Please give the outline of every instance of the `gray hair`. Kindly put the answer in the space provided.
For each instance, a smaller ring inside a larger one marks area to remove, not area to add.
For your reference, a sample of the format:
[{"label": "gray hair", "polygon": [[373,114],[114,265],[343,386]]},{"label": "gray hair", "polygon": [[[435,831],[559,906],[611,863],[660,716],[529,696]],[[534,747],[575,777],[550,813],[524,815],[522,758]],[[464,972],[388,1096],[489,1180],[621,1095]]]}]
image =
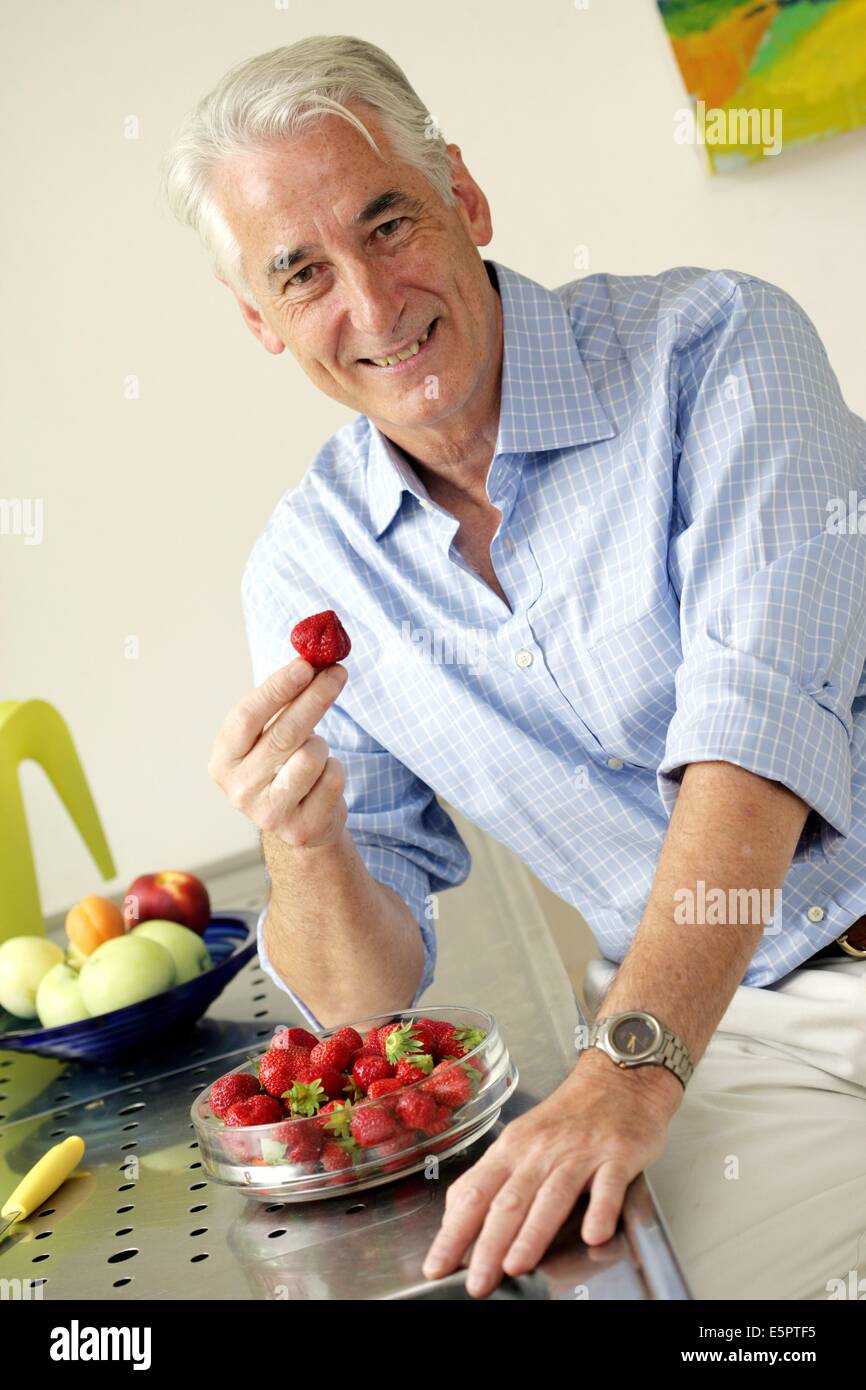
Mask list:
[{"label": "gray hair", "polygon": [[349,121],[383,159],[384,155],[359,118],[346,108],[346,102],[362,101],[376,110],[396,156],[423,174],[447,206],[455,205],[450,156],[436,123],[398,65],[378,46],[353,36],[319,34],[256,56],[228,71],[212,91],[202,98],[182,123],[161,164],[163,197],[179,222],[196,230],[208,250],[213,268],[250,306],[259,307],[243,273],[240,248],[211,190],[211,173],[221,160],[264,149],[320,124],[330,114]]}]

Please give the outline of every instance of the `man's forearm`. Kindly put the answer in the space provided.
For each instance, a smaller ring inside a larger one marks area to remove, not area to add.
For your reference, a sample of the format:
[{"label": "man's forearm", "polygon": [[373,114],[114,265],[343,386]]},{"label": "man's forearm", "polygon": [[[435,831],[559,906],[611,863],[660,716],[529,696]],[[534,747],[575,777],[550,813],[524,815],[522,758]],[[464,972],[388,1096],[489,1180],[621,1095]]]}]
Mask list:
[{"label": "man's forearm", "polygon": [[271,879],[271,893],[264,928],[265,947],[274,969],[325,1026],[408,1006],[421,979],[424,957],[418,922],[398,894],[369,875],[348,830],[344,829],[338,844],[294,849],[267,832],[261,840]]},{"label": "man's forearm", "polygon": [[[771,915],[810,807],[784,786],[722,761],[692,763],[686,769],[656,869],[652,888],[638,931],[599,1009],[600,1017],[635,1009],[650,1011],[684,1040],[697,1064],[724,1013],[761,939],[762,925],[750,920],[725,924],[675,920],[683,889],[691,891],[698,903],[700,880],[707,891],[721,888],[726,903],[741,904],[749,900],[730,891],[755,889],[769,900]],[[682,1097],[682,1085],[666,1067],[633,1068],[636,1084],[653,1086],[676,1105]],[[611,1062],[596,1048],[581,1054],[579,1066],[613,1067]]]}]

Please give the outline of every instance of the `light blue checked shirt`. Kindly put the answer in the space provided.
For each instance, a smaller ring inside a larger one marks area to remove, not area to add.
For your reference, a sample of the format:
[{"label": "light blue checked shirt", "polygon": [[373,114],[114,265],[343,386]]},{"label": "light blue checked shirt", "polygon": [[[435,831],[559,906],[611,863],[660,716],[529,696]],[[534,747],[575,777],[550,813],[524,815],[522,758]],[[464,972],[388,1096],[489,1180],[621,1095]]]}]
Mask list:
[{"label": "light blue checked shirt", "polygon": [[[866,513],[866,423],[846,406],[818,334],[804,311],[782,289],[739,271],[678,267],[656,275],[590,275],[552,291],[493,260],[484,264],[501,297],[504,323],[501,417],[486,493],[503,515],[490,552],[510,609],[452,545],[459,521],[434,502],[400,451],[361,414],[330,437],[299,484],[286,492],[254,545],[241,585],[255,684],[296,657],[288,636],[300,617],[336,609],[352,638],[347,686],[316,728],[344,767],[349,830],[372,877],[396,890],[419,922],[427,960],[414,1005],[434,976],[436,894],[466,880],[470,853],[436,793],[520,857],[550,889],[583,913],[604,956],[621,962],[639,925],[684,768],[692,761],[721,759],[788,786],[811,808],[770,925],[742,981],[760,987],[781,978],[866,911],[866,539]],[[284,990],[264,951],[260,914],[259,948],[262,965]],[[302,1000],[287,990],[307,1020],[318,1022]]]}]

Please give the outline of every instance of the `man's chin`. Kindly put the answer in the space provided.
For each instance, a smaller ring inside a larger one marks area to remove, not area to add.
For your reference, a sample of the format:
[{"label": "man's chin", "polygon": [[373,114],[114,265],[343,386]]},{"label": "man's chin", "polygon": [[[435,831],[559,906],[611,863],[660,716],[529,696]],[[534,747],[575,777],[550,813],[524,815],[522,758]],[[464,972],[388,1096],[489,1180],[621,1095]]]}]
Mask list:
[{"label": "man's chin", "polygon": [[435,426],[444,416],[443,402],[439,400],[430,400],[414,401],[407,398],[400,401],[399,393],[395,393],[393,402],[384,400],[377,396],[375,400],[368,396],[357,408],[386,435],[390,429],[428,429]]}]

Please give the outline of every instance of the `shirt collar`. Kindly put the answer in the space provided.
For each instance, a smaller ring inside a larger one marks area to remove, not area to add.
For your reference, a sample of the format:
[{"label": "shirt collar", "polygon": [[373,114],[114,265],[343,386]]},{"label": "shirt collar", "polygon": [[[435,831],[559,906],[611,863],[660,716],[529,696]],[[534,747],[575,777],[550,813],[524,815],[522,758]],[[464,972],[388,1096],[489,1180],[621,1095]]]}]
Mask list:
[{"label": "shirt collar", "polygon": [[[595,393],[586,370],[567,309],[559,295],[498,262],[484,260],[487,273],[500,292],[504,337],[500,418],[494,455],[546,451],[610,438],[616,433]],[[409,491],[420,500],[430,501],[428,492],[399,449],[371,422],[366,487],[374,536],[378,539],[400,508],[403,491]]]}]

